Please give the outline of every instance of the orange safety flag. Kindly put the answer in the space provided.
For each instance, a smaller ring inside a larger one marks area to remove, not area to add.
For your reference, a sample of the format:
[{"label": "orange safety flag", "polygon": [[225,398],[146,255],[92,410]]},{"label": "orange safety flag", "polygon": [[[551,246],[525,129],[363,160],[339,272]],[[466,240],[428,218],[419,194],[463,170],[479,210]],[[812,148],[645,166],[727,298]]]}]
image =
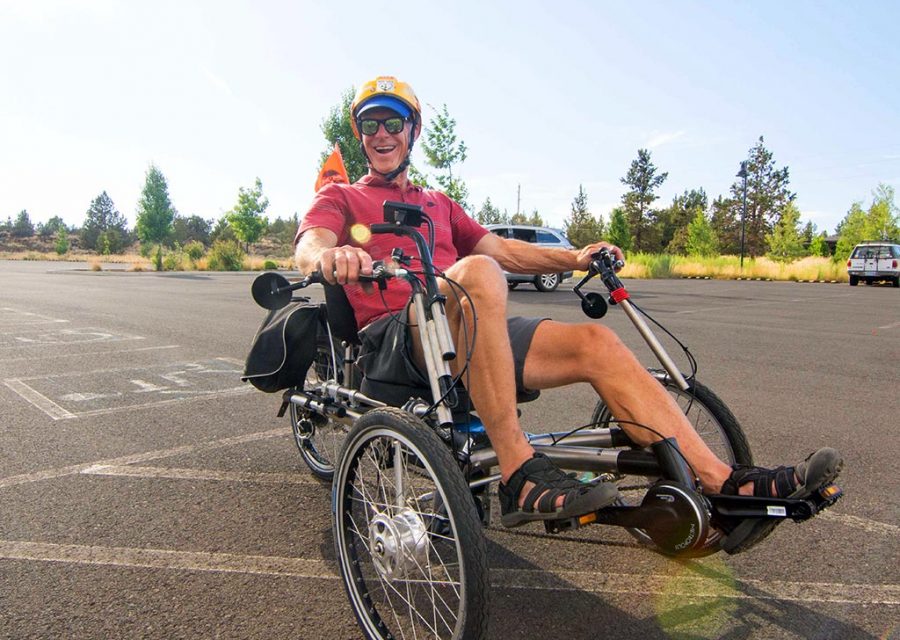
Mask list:
[{"label": "orange safety flag", "polygon": [[324,163],[315,184],[315,191],[317,191],[327,184],[332,183],[342,183],[349,184],[349,180],[347,172],[345,168],[339,146],[336,142],[333,151]]}]

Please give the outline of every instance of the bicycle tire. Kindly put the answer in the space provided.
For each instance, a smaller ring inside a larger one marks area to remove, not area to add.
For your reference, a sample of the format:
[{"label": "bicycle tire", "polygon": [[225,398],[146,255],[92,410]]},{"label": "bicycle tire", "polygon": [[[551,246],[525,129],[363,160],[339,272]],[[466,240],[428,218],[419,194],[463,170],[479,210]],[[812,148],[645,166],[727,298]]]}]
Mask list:
[{"label": "bicycle tire", "polygon": [[[650,370],[651,374],[660,382],[675,399],[695,429],[717,457],[730,465],[736,464],[753,465],[753,456],[745,435],[737,419],[728,407],[711,389],[697,381],[691,382],[688,391],[682,391],[672,379],[662,371]],[[655,478],[621,475],[616,480],[622,494],[619,504],[638,504],[649,486],[655,482]],[[723,534],[715,529],[710,529],[710,534],[700,547],[689,552],[691,557],[699,557],[718,552]],[[605,403],[601,399],[595,407],[591,422],[602,428],[615,424],[615,418]],[[641,529],[627,529],[639,542],[664,554],[670,555],[655,545]]]},{"label": "bicycle tire", "polygon": [[[349,429],[347,425],[333,418],[319,415],[306,410],[292,403],[290,407],[290,415],[293,438],[302,459],[313,475],[330,483],[334,475],[334,465],[339,455]],[[304,390],[314,389],[321,381],[334,380],[341,384],[343,379],[342,359],[338,354],[338,363],[332,363],[330,344],[318,344],[315,358],[307,373]]]},{"label": "bicycle tire", "polygon": [[397,408],[373,409],[358,419],[349,433],[335,473],[333,496],[335,549],[345,590],[364,636],[371,639],[425,637],[463,639],[480,639],[486,634],[489,587],[485,542],[471,493],[449,449],[423,421]]}]

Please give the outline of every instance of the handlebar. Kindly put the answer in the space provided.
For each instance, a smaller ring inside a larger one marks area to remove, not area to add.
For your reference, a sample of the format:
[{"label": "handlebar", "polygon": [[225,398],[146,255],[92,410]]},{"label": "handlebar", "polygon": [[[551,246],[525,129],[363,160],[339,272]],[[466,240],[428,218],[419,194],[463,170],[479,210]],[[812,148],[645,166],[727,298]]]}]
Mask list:
[{"label": "handlebar", "polygon": [[[316,284],[326,282],[319,271],[314,271],[299,281],[292,283],[279,273],[269,272],[262,274],[255,279],[251,289],[252,295],[256,303],[264,308],[271,310],[279,309],[288,305],[292,300],[292,292]],[[387,280],[405,275],[405,270],[397,269],[392,271],[381,261],[374,261],[373,266],[373,271],[371,275],[359,274],[359,282],[377,283],[380,288],[384,288]]]}]

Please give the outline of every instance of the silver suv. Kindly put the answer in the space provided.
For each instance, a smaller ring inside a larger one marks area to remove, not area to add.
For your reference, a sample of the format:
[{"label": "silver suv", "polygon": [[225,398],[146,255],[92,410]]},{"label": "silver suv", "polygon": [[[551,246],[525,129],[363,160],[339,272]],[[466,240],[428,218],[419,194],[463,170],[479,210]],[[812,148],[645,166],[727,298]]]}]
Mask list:
[{"label": "silver suv", "polygon": [[900,287],[900,244],[885,242],[870,241],[857,244],[847,262],[850,286],[857,286],[859,281],[863,281],[868,285],[875,281],[884,280],[891,282],[894,287]]},{"label": "silver suv", "polygon": [[[500,237],[519,240],[543,246],[563,248],[574,248],[562,231],[545,227],[538,227],[527,225],[493,224],[485,227]],[[573,273],[570,271],[562,273],[553,273],[537,275],[517,274],[505,272],[508,285],[510,289],[514,289],[521,283],[532,283],[538,291],[551,292],[558,288],[561,282],[572,277]]]}]

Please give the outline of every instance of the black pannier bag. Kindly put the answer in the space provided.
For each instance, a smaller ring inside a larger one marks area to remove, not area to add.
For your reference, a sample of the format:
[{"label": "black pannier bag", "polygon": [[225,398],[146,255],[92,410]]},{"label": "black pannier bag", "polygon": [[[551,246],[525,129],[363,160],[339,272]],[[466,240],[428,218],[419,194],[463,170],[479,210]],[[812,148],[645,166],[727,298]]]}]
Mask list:
[{"label": "black pannier bag", "polygon": [[246,361],[242,381],[248,381],[258,389],[269,393],[296,386],[302,387],[308,370],[315,358],[318,333],[323,330],[324,308],[306,303],[294,303],[280,309],[270,311],[262,323],[253,340]]}]

